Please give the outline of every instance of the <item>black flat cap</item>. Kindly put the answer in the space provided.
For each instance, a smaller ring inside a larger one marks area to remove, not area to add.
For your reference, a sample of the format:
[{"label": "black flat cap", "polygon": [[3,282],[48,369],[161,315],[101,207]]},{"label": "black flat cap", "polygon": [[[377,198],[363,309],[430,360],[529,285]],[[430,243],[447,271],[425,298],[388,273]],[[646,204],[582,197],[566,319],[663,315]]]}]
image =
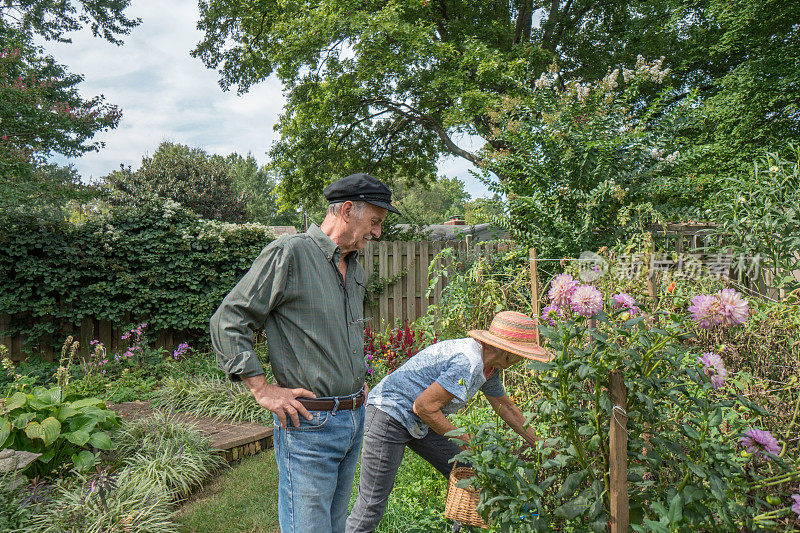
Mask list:
[{"label": "black flat cap", "polygon": [[362,173],[355,173],[338,180],[327,186],[323,191],[325,198],[331,203],[335,203],[347,201],[363,201],[397,214],[401,213],[391,205],[391,191],[384,183],[370,175]]}]

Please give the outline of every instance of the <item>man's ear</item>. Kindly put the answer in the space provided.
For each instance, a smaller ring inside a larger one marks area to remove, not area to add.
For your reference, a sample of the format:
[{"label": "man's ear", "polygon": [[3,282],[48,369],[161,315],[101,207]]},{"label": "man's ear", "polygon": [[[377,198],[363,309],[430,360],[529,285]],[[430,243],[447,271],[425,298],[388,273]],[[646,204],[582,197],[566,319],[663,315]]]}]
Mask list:
[{"label": "man's ear", "polygon": [[341,212],[342,218],[346,221],[353,217],[354,202],[348,200],[343,203],[341,208]]}]

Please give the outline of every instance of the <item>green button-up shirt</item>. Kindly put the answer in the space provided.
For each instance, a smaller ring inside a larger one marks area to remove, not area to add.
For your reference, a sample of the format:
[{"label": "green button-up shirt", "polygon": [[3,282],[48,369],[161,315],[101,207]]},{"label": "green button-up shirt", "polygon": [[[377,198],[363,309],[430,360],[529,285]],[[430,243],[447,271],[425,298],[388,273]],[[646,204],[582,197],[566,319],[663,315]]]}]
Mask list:
[{"label": "green button-up shirt", "polygon": [[341,254],[340,247],[316,226],[312,225],[306,233],[279,238],[265,247],[248,272],[225,298],[210,322],[211,339],[220,366],[232,380],[263,374],[264,370],[254,353],[253,344],[253,330],[262,326],[265,330],[273,373],[279,386],[293,388],[300,387],[308,389],[320,397],[349,395],[358,391],[364,383],[367,368],[363,353],[364,332],[363,305],[365,273],[353,251],[346,258],[348,267],[345,280],[337,267]]}]

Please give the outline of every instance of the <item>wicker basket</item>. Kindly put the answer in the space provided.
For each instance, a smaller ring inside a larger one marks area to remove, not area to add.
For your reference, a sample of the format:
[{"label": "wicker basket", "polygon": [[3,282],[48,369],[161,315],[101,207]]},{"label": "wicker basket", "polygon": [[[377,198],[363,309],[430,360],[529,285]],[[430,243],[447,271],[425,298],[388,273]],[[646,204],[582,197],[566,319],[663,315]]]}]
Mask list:
[{"label": "wicker basket", "polygon": [[445,517],[465,525],[475,526],[483,528],[488,528],[488,527],[476,510],[479,498],[479,493],[471,487],[463,488],[457,486],[457,481],[473,477],[475,474],[472,468],[459,466],[455,466],[452,470],[450,475],[445,510]]}]

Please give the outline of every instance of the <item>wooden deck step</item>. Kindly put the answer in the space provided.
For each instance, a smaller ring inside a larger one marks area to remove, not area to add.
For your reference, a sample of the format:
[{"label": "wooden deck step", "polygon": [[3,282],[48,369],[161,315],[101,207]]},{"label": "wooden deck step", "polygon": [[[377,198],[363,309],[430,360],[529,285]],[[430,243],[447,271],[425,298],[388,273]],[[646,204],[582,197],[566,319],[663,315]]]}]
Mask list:
[{"label": "wooden deck step", "polygon": [[[177,417],[185,422],[192,425],[211,440],[212,447],[220,452],[225,458],[229,462],[272,448],[273,444],[273,427],[264,425],[245,422],[235,422],[206,417],[198,417],[185,413],[176,413]],[[108,407],[118,413],[124,419],[130,420],[151,416],[156,409],[147,400],[114,404],[108,403]]]}]

